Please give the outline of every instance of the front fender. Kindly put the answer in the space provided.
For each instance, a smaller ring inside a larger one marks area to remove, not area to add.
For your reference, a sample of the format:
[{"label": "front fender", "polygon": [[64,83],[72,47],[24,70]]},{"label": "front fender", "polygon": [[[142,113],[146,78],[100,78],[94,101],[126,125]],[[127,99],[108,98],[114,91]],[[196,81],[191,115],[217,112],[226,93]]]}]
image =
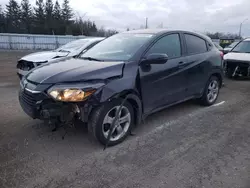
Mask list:
[{"label": "front fender", "polygon": [[140,92],[138,88],[140,88],[139,85],[140,84],[137,78],[138,74],[138,65],[136,64],[130,63],[132,64],[126,64],[126,66],[123,70],[123,74],[122,77],[117,77],[109,79],[106,83],[96,94],[96,98],[99,105],[117,98],[123,98],[128,97],[127,99],[131,104],[134,107],[136,115],[136,122],[134,123],[138,124],[141,122],[143,110],[143,104],[142,104]]}]

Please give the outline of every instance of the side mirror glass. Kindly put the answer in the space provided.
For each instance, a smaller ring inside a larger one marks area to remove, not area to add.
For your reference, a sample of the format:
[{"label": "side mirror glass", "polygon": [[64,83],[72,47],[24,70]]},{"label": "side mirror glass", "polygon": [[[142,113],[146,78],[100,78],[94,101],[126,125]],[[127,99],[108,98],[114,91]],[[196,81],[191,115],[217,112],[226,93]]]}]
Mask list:
[{"label": "side mirror glass", "polygon": [[142,60],[142,64],[163,64],[167,62],[168,60],[168,55],[166,54],[157,53],[153,53],[151,54],[150,54],[145,58]]}]

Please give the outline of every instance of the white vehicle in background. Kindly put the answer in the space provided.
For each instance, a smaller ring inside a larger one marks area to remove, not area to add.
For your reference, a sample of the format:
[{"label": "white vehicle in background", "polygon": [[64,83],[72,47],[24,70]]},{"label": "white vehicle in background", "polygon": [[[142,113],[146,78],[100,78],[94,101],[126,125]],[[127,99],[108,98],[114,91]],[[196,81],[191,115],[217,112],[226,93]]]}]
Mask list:
[{"label": "white vehicle in background", "polygon": [[232,50],[239,42],[240,41],[236,41],[232,43],[228,46],[227,46],[223,49],[223,53],[226,54]]},{"label": "white vehicle in background", "polygon": [[55,50],[49,51],[31,53],[31,54],[25,56],[18,60],[17,65],[17,73],[20,79],[33,69],[44,64],[55,62],[59,60],[62,60],[78,56],[79,54],[83,53],[92,47],[96,44],[104,39],[105,38],[99,37],[90,37],[92,38],[87,38],[75,40],[64,45]]},{"label": "white vehicle in background", "polygon": [[246,39],[245,39],[238,43],[230,52],[225,55],[224,56],[225,72],[227,77],[231,78],[242,77],[250,77],[250,38]]}]

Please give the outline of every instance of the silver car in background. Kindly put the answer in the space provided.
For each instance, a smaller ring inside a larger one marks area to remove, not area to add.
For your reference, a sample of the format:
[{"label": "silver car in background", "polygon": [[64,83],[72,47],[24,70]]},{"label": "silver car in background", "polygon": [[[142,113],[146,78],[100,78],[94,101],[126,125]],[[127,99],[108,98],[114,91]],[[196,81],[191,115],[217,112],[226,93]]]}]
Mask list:
[{"label": "silver car in background", "polygon": [[96,44],[104,39],[105,38],[99,37],[90,37],[92,38],[87,38],[75,40],[64,45],[55,50],[49,51],[31,53],[31,54],[25,56],[18,60],[17,65],[17,73],[20,79],[24,76],[31,70],[43,64],[55,62],[59,60],[63,60],[69,58],[77,56],[82,53],[83,53],[92,47]]}]

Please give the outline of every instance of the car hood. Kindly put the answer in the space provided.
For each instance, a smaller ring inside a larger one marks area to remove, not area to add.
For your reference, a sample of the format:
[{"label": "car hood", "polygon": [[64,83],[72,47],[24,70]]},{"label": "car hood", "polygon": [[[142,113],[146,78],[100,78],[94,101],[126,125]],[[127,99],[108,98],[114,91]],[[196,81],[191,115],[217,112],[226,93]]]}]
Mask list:
[{"label": "car hood", "polygon": [[246,61],[250,61],[250,53],[238,53],[230,52],[224,56],[224,60],[233,60]]},{"label": "car hood", "polygon": [[43,52],[38,52],[27,55],[21,58],[21,60],[24,60],[32,62],[42,62],[49,61],[55,58],[64,57],[65,57],[70,53],[68,52],[62,52],[50,51],[47,51]]},{"label": "car hood", "polygon": [[28,75],[26,76],[27,80],[37,83],[46,84],[50,83],[50,84],[70,82],[75,82],[93,80],[106,79],[118,76],[122,76],[122,73],[124,62],[106,62],[92,61],[73,58],[68,59],[54,63],[46,64],[39,67],[30,71]]}]

